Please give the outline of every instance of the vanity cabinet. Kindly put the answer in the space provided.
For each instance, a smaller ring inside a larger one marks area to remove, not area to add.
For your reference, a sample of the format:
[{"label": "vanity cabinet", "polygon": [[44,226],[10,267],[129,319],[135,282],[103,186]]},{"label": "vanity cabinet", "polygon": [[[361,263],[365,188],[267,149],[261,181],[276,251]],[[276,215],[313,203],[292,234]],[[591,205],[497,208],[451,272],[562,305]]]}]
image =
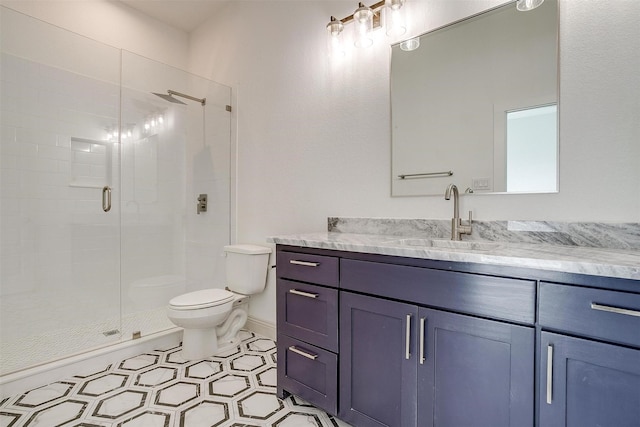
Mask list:
[{"label": "vanity cabinet", "polygon": [[[490,305],[499,305],[498,289],[508,283],[512,286],[511,293],[527,311],[533,312],[535,282],[483,276],[429,269],[346,260],[341,260],[340,327],[340,418],[357,426],[534,426],[534,328],[445,311],[346,291],[385,287],[390,296],[400,299],[415,286],[421,287],[424,296],[416,299],[429,302],[431,289],[440,309],[465,306],[469,312],[500,312],[502,316],[522,318],[523,314],[512,307],[513,313]],[[455,288],[479,287],[472,294],[485,294],[485,298],[475,306],[464,301],[465,295],[456,296]],[[439,289],[446,293],[438,296]]]},{"label": "vanity cabinet", "polygon": [[587,427],[594,426],[640,427],[640,294],[582,287],[543,282],[540,286],[540,324],[542,329],[540,343],[540,371],[539,404],[540,426]]},{"label": "vanity cabinet", "polygon": [[337,257],[282,251],[277,251],[277,291],[277,395],[283,399],[287,393],[295,394],[333,415],[337,414],[338,378],[338,263]]},{"label": "vanity cabinet", "polygon": [[431,427],[485,426],[586,427],[593,426],[640,427],[640,281],[518,268],[348,252],[277,245],[278,397],[294,393],[354,426]]}]

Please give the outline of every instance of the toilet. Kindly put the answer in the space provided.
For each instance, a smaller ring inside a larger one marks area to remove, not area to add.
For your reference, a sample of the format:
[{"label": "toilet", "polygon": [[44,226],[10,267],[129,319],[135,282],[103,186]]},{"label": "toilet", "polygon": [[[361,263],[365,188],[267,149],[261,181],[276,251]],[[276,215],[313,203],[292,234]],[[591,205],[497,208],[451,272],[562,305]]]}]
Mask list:
[{"label": "toilet", "polygon": [[262,292],[266,284],[270,248],[256,245],[229,245],[224,247],[226,258],[225,262],[226,272],[226,289],[215,288],[201,290],[180,295],[170,300],[167,309],[168,318],[176,325],[183,328],[182,357],[186,360],[194,360],[206,358],[237,344],[237,333],[245,325],[248,314],[248,302],[250,295]]}]

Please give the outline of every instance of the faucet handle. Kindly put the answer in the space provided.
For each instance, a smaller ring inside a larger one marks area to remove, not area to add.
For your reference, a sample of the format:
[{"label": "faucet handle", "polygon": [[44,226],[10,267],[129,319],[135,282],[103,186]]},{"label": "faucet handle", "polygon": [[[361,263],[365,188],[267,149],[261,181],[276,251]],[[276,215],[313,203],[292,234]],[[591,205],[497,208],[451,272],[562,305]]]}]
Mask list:
[{"label": "faucet handle", "polygon": [[473,220],[472,215],[472,211],[469,211],[469,219],[467,224],[462,224],[462,219],[458,220],[460,224],[458,228],[458,233],[461,234],[465,234],[470,235],[472,232],[472,222]]}]

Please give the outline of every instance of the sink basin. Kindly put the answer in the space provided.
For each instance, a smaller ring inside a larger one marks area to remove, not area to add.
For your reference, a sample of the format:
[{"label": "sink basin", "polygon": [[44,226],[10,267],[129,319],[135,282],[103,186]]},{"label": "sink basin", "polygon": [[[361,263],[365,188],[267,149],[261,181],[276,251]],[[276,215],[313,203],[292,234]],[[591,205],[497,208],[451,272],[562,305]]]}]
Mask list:
[{"label": "sink basin", "polygon": [[497,242],[473,241],[455,241],[443,239],[430,239],[409,238],[405,239],[399,239],[388,243],[404,246],[426,247],[436,249],[461,249],[479,251],[486,251],[495,249],[501,246],[501,244]]}]

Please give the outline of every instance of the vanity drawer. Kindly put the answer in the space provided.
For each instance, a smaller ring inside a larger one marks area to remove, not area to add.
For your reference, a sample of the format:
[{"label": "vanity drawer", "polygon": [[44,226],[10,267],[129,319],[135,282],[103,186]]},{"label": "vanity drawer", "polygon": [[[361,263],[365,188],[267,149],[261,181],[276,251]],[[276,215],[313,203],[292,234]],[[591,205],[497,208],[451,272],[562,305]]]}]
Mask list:
[{"label": "vanity drawer", "polygon": [[338,290],[331,288],[291,281],[284,279],[277,279],[277,332],[288,335],[335,352],[338,352]]},{"label": "vanity drawer", "polygon": [[408,266],[353,260],[341,259],[341,288],[369,294],[401,300],[423,305],[464,313],[528,324],[533,324],[535,320],[535,297],[536,281],[526,280]]},{"label": "vanity drawer", "polygon": [[318,284],[335,287],[338,287],[339,279],[339,260],[335,257],[307,254],[284,251],[279,251],[277,254],[277,271],[278,277]]},{"label": "vanity drawer", "polygon": [[289,393],[297,395],[333,415],[337,415],[337,370],[338,366],[336,354],[278,333],[277,342],[278,342],[277,357],[278,396],[283,396],[283,390]]},{"label": "vanity drawer", "polygon": [[541,282],[540,287],[539,316],[539,322],[541,326],[593,338],[629,345],[640,346],[640,294],[579,287],[552,283]]}]

